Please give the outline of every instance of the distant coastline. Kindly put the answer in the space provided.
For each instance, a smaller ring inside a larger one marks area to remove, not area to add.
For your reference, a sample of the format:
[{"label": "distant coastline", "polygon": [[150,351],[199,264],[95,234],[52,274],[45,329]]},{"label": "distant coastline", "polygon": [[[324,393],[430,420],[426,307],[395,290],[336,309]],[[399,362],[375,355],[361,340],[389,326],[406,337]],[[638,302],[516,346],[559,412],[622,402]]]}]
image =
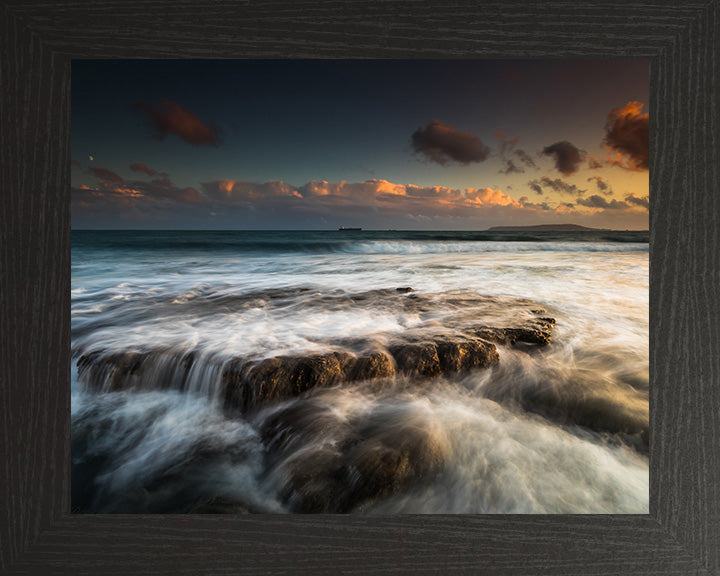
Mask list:
[{"label": "distant coastline", "polygon": [[547,225],[517,226],[504,226],[490,227],[487,231],[497,232],[506,231],[511,232],[534,231],[563,232],[577,231],[600,232],[605,232],[616,231],[618,230],[593,228],[572,224],[549,224]]}]

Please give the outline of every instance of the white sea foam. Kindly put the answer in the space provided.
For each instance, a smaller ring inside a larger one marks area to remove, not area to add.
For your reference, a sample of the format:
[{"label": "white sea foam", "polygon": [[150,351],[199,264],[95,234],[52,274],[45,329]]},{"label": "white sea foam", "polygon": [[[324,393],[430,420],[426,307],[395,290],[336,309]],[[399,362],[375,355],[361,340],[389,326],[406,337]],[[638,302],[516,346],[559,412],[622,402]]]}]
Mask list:
[{"label": "white sea foam", "polygon": [[[601,386],[607,398],[630,405],[629,411],[647,411],[649,270],[647,245],[629,243],[533,242],[382,242],[349,243],[334,251],[262,254],[147,252],[140,259],[134,251],[85,255],[73,263],[72,296],[72,341],[76,357],[95,350],[107,353],[158,349],[197,354],[188,390],[113,394],[90,394],[73,377],[73,439],[93,430],[91,448],[109,459],[96,478],[108,499],[95,508],[141,511],[151,506],[136,499],[121,499],[123,492],[140,495],[152,483],[189,469],[198,496],[222,495],[257,511],[282,511],[283,467],[274,467],[269,480],[262,461],[264,446],[258,435],[258,423],[225,417],[217,401],[222,363],[236,357],[259,357],[330,350],[347,338],[386,339],[410,329],[442,325],[448,314],[464,314],[473,322],[474,308],[448,309],[448,295],[528,298],[557,320],[552,345],[533,357],[501,348],[503,370],[491,373],[504,380],[489,387],[489,371],[434,387],[432,393],[376,396],[354,389],[331,390],[322,396],[335,415],[346,420],[388,405],[427,419],[448,444],[444,472],[431,482],[364,506],[365,511],[383,513],[406,512],[573,512],[634,513],[648,510],[648,458],[604,435],[522,410],[522,390],[533,392],[557,378],[572,384]],[[396,287],[410,286],[429,303],[425,310],[400,305],[408,295],[394,293]],[[197,454],[209,454],[205,468],[185,467]]]}]

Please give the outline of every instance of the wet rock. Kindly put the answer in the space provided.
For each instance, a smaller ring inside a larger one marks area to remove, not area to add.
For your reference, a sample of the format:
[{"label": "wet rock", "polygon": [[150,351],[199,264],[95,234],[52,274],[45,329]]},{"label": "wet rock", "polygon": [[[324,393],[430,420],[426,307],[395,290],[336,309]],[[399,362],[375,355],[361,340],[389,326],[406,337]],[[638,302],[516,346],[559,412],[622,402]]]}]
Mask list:
[{"label": "wet rock", "polygon": [[280,494],[282,499],[295,511],[303,513],[343,513],[348,512],[351,506],[351,494],[346,490],[351,481],[349,468],[344,462],[343,455],[335,451],[317,451],[304,452],[301,457],[294,458],[284,464],[284,471],[288,480]]},{"label": "wet rock", "polygon": [[91,352],[80,357],[77,362],[78,375],[93,388],[108,391],[114,391],[122,388],[124,383],[131,377],[137,375],[140,371],[145,355],[133,352],[104,355],[100,352]]},{"label": "wet rock", "polygon": [[181,388],[194,360],[193,354],[171,354],[163,350],[157,350],[146,352],[139,351],[107,353],[100,351],[91,352],[80,356],[77,361],[78,375],[82,382],[93,389],[111,392],[128,389],[160,389]]},{"label": "wet rock", "polygon": [[437,376],[441,374],[441,367],[437,347],[434,342],[424,342],[420,343],[409,343],[397,344],[389,348],[389,352],[394,358],[398,367],[399,371],[409,374],[416,374],[428,377]]},{"label": "wet rock", "polygon": [[528,327],[508,328],[503,328],[482,326],[478,328],[475,328],[469,331],[479,338],[500,344],[515,346],[519,344],[531,344],[541,346],[547,346],[551,341],[551,334],[550,323],[546,323]]},{"label": "wet rock", "polygon": [[447,451],[447,442],[432,421],[428,422],[426,416],[404,412],[396,413],[394,408],[378,407],[368,415],[349,421],[316,399],[307,399],[274,413],[262,428],[262,436],[266,441],[274,477],[282,479],[281,498],[293,510],[304,513],[317,512],[346,513],[375,501],[401,492],[412,485],[434,477],[443,470]]},{"label": "wet rock", "polygon": [[492,343],[476,339],[444,337],[436,341],[408,342],[397,343],[389,348],[388,352],[378,351],[356,357],[348,353],[336,352],[305,357],[280,356],[253,363],[239,360],[230,363],[223,374],[226,404],[244,410],[252,408],[259,403],[294,397],[311,390],[325,388],[346,382],[380,380],[394,377],[397,373],[427,377],[434,377],[444,373],[454,373],[480,367],[490,367],[500,360],[496,348]]},{"label": "wet rock", "polygon": [[425,428],[409,424],[387,434],[378,433],[370,434],[370,439],[360,443],[347,455],[353,474],[351,488],[351,500],[354,506],[360,506],[372,501],[399,493],[412,484],[434,477],[444,469],[446,446],[433,432],[432,427]]},{"label": "wet rock", "polygon": [[466,340],[448,339],[435,341],[441,372],[446,373],[458,372],[480,367],[488,367],[499,363],[499,355],[495,346],[482,340]]},{"label": "wet rock", "polygon": [[470,333],[484,340],[503,345],[510,343],[504,329],[500,328],[484,327],[480,327],[469,330]]},{"label": "wet rock", "polygon": [[369,355],[357,358],[351,366],[347,373],[348,380],[356,381],[359,380],[367,380],[391,377],[395,375],[395,364],[391,356],[384,352],[376,352]]},{"label": "wet rock", "polygon": [[337,352],[301,357],[283,356],[270,358],[256,363],[246,363],[241,360],[232,363],[224,370],[223,379],[225,386],[225,399],[231,406],[243,408],[252,407],[258,400],[269,401],[296,396],[311,389],[333,386],[344,380],[345,373],[354,360],[352,354]]},{"label": "wet rock", "polygon": [[[498,363],[499,357],[495,344],[532,347],[548,345],[555,320],[547,317],[533,318],[529,313],[530,305],[523,301],[517,304],[518,324],[507,326],[479,326],[468,328],[467,324],[452,323],[437,325],[441,333],[430,333],[427,326],[398,335],[386,350],[387,336],[337,339],[331,345],[348,350],[306,355],[279,356],[259,360],[240,358],[229,360],[213,359],[196,351],[170,350],[130,351],[123,353],[97,351],[81,354],[77,362],[80,380],[90,387],[105,391],[129,389],[185,389],[190,386],[208,388],[219,386],[227,406],[245,411],[254,408],[260,403],[295,397],[315,389],[321,389],[349,382],[368,382],[383,387],[398,374],[426,378],[492,366]],[[456,298],[451,302],[460,309],[480,303],[488,306],[487,319],[507,317],[505,302],[486,297]],[[413,313],[422,314],[424,303],[409,303]],[[393,290],[384,290],[383,302],[399,300],[387,297]],[[398,299],[406,304],[416,295]]]},{"label": "wet rock", "polygon": [[629,386],[586,373],[576,378],[563,379],[560,375],[551,381],[542,380],[511,388],[498,384],[502,379],[490,382],[484,390],[484,394],[490,399],[503,404],[515,404],[527,411],[535,413],[561,425],[572,425],[584,427],[599,433],[608,433],[622,439],[626,443],[632,445],[641,453],[647,453],[649,438],[649,416],[647,391],[636,390]]},{"label": "wet rock", "polygon": [[550,343],[551,339],[551,335],[549,331],[538,328],[506,328],[505,331],[506,336],[511,344],[515,345],[519,343],[534,344],[544,346]]},{"label": "wet rock", "polygon": [[396,291],[400,293],[407,293],[414,292],[414,289],[411,287],[400,287],[396,288]]},{"label": "wet rock", "polygon": [[346,438],[350,433],[349,424],[328,406],[321,398],[311,397],[293,402],[281,408],[263,414],[262,423],[259,428],[260,435],[263,442],[267,446],[269,453],[288,452],[296,449],[299,443],[305,442],[313,438]]}]

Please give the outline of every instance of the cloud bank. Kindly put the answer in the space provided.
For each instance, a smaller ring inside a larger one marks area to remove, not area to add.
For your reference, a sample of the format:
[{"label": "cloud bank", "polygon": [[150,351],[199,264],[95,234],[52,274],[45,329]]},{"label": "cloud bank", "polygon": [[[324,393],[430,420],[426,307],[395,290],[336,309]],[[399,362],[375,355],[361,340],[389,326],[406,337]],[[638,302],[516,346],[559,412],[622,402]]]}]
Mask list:
[{"label": "cloud bank", "polygon": [[156,218],[162,220],[182,209],[192,206],[196,209],[199,205],[208,204],[208,200],[194,188],[176,186],[167,176],[149,181],[126,180],[114,172],[102,167],[89,167],[88,172],[94,175],[99,182],[95,186],[83,185],[71,188],[71,204],[73,215],[87,215],[91,219],[95,216],[103,217],[141,219]]},{"label": "cloud bank", "polygon": [[[489,187],[457,188],[396,183],[378,179],[356,182],[332,182],[313,180],[299,187],[280,180],[260,183],[229,179],[220,179],[204,182],[197,188],[176,186],[168,176],[144,180],[126,180],[103,167],[94,167],[97,183],[72,188],[73,225],[77,227],[94,227],[96,223],[110,222],[110,226],[194,227],[303,229],[344,225],[358,225],[367,228],[397,228],[478,229],[504,222],[520,224],[553,223],[557,218],[570,216],[589,225],[597,222],[582,219],[589,215],[594,217],[607,211],[628,216],[622,227],[638,226],[647,210],[641,198],[623,202],[595,196],[572,203],[530,202],[527,197],[516,199],[499,189]],[[541,188],[566,187],[566,192],[578,196],[581,192],[572,185],[545,177],[537,182]]]}]

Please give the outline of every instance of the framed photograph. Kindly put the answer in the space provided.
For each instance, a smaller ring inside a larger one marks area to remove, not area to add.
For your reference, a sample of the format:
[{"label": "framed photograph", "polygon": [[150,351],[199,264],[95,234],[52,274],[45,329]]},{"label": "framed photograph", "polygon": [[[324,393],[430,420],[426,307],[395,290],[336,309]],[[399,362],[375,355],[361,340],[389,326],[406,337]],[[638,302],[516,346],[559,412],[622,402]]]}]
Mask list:
[{"label": "framed photograph", "polygon": [[3,342],[3,513],[0,566],[9,573],[332,572],[476,572],[546,574],[716,573],[718,568],[717,428],[714,279],[717,95],[716,47],[718,4],[712,2],[670,7],[650,5],[496,5],[362,4],[342,6],[183,4],[163,19],[164,6],[11,5],[2,12],[3,149]]}]

